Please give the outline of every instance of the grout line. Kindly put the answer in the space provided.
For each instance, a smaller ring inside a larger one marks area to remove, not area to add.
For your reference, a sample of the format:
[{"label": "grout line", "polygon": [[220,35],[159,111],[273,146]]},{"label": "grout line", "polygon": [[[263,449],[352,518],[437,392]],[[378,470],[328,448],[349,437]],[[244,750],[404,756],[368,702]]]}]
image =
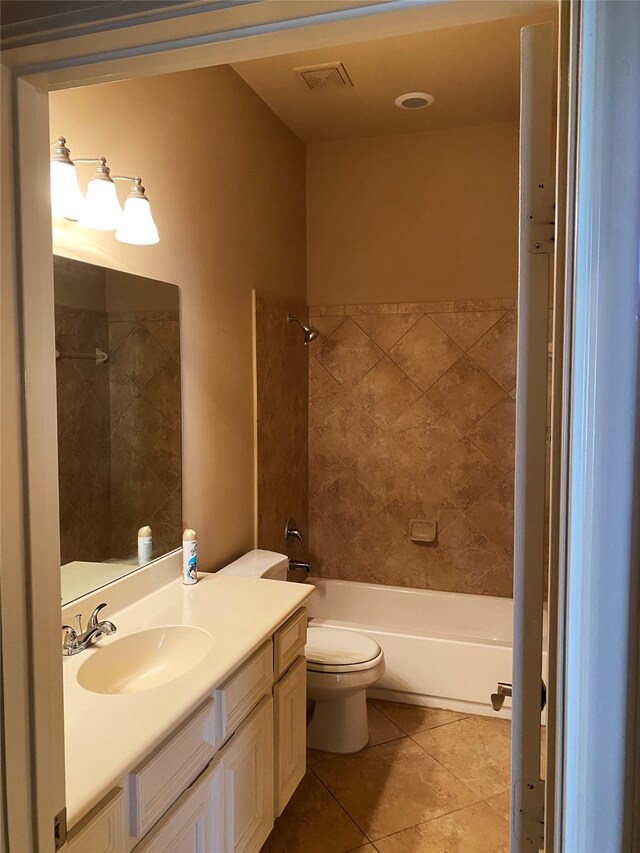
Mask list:
[{"label": "grout line", "polygon": [[362,833],[368,842],[372,841],[364,830],[355,819],[351,816],[347,810],[331,790],[318,775],[314,770],[313,766],[311,766],[311,770],[316,778],[328,792],[348,818]]}]

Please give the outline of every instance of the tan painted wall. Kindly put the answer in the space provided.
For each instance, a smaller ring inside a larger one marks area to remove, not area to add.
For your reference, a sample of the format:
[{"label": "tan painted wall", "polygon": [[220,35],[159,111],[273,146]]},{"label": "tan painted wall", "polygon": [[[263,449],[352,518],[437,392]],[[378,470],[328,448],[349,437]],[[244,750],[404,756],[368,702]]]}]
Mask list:
[{"label": "tan painted wall", "polygon": [[517,279],[518,129],[516,122],[478,127],[468,127],[417,134],[353,140],[309,145],[307,155],[307,177],[308,301],[310,305],[387,302],[440,301],[515,296]]},{"label": "tan painted wall", "polygon": [[[198,530],[202,569],[213,569],[253,546],[253,497],[252,288],[262,288],[296,299],[305,299],[305,150],[301,142],[278,120],[230,68],[218,67],[51,94],[51,136],[65,135],[74,157],[106,155],[114,173],[142,175],[162,240],[156,247],[133,247],[118,243],[112,236],[80,229],[77,225],[56,222],[54,248],[60,254],[180,285],[181,289],[183,407],[184,522]],[[85,181],[90,175],[90,167],[81,167]]]}]

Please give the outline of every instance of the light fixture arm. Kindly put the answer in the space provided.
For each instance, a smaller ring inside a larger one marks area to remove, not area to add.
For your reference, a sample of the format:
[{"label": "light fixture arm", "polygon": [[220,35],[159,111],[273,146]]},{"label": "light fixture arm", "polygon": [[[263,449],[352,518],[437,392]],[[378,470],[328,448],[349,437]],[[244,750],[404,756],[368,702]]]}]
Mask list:
[{"label": "light fixture arm", "polygon": [[127,198],[137,197],[138,198],[143,198],[148,201],[148,200],[145,194],[145,189],[142,185],[142,177],[134,177],[115,175],[111,178],[115,181],[119,180],[129,182],[133,184]]}]

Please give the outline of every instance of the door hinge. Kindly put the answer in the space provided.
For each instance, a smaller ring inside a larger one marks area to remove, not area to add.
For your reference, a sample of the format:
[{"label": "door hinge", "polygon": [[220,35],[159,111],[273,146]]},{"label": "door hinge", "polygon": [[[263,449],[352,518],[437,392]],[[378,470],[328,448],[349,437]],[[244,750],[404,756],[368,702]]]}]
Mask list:
[{"label": "door hinge", "polygon": [[512,826],[518,825],[514,817],[519,813],[522,836],[519,849],[523,850],[540,851],[544,845],[544,813],[545,783],[539,779],[514,781],[514,789]]},{"label": "door hinge", "polygon": [[63,847],[67,839],[67,831],[66,808],[65,806],[54,818],[54,850],[57,851]]},{"label": "door hinge", "polygon": [[535,254],[547,254],[554,251],[555,226],[555,188],[552,180],[542,180],[532,186],[525,202],[523,226],[525,230],[525,243],[528,251]]}]

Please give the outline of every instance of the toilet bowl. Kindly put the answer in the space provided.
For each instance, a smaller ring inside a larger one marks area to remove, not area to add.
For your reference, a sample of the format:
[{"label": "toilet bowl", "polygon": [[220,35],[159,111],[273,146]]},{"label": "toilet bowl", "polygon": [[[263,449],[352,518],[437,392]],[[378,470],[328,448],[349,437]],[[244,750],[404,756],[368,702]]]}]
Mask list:
[{"label": "toilet bowl", "polygon": [[358,751],[367,745],[369,738],[366,699],[366,689],[378,681],[385,672],[384,652],[375,641],[357,632],[330,628],[311,626],[308,630],[305,653],[307,658],[307,697],[312,704],[307,729],[307,745],[312,748],[338,753],[350,753]]},{"label": "toilet bowl", "polygon": [[[367,745],[369,738],[366,699],[366,689],[376,683],[384,674],[385,664],[383,651],[375,641],[354,631],[312,626],[308,630],[305,652],[307,659],[307,695],[311,708],[307,729],[307,743],[309,747],[336,753],[350,753],[358,751]],[[241,576],[260,577],[273,580],[286,581],[289,562],[287,556],[274,552],[258,549],[246,554],[220,571],[220,573]]]}]

